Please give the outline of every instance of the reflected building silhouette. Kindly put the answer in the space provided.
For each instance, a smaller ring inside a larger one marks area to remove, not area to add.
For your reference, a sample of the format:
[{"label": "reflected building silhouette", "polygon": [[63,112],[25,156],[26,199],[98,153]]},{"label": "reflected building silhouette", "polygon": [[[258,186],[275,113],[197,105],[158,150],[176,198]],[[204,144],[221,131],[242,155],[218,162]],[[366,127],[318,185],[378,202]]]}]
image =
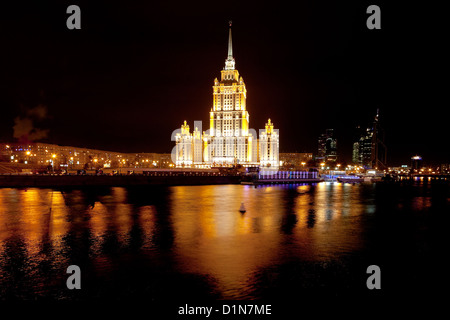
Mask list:
[{"label": "reflected building silhouette", "polygon": [[292,230],[293,230],[298,220],[297,219],[296,208],[297,198],[301,195],[303,190],[299,191],[300,186],[294,185],[289,185],[287,192],[288,195],[286,199],[285,209],[283,213],[280,228],[281,232],[285,234],[292,234]]},{"label": "reflected building silhouette", "polygon": [[[81,292],[81,297],[109,297],[142,294],[147,297],[167,297],[187,291],[193,285],[197,291],[192,291],[192,296],[204,295],[228,299],[251,299],[261,297],[264,286],[278,285],[283,282],[284,267],[292,272],[291,264],[339,260],[342,256],[357,252],[365,245],[365,217],[372,214],[370,210],[380,210],[374,204],[374,186],[348,185],[320,183],[316,185],[275,185],[254,187],[239,185],[194,186],[180,186],[157,189],[120,188],[55,190],[47,189],[0,189],[0,226],[5,226],[0,229],[0,292],[31,297],[41,294],[48,297],[57,296],[72,299],[77,293],[58,291],[66,279],[65,274],[60,272],[72,264],[80,265],[90,286]],[[427,207],[428,199],[411,200],[417,210]],[[242,202],[248,210],[243,215],[238,211]],[[13,267],[19,265],[25,268],[14,271]],[[136,285],[135,293],[126,291]],[[15,281],[19,283],[17,288],[13,288]]]},{"label": "reflected building silhouette", "polygon": [[307,220],[307,224],[308,228],[313,228],[315,224],[316,220],[316,218],[315,209],[309,209],[308,212]]}]

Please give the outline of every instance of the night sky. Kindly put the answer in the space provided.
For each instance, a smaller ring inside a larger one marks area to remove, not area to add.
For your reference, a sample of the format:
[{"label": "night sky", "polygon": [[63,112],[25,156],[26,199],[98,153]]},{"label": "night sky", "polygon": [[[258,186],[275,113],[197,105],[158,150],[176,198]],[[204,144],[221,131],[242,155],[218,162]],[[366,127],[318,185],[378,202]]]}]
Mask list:
[{"label": "night sky", "polygon": [[[37,141],[123,152],[170,152],[175,143],[170,140],[171,133],[186,119],[192,128],[194,120],[204,121],[203,130],[209,129],[209,112],[212,105],[212,87],[214,78],[219,77],[227,55],[228,21],[233,20],[233,52],[237,68],[244,79],[248,91],[247,102],[251,128],[262,129],[269,116],[280,131],[280,152],[317,152],[317,137],[328,128],[334,128],[338,139],[338,154],[342,160],[350,161],[355,125],[368,126],[378,109],[385,130],[389,165],[409,164],[411,156],[417,153],[423,156],[425,162],[436,164],[450,162],[450,153],[447,145],[449,114],[448,102],[439,98],[440,93],[448,90],[439,79],[439,74],[447,76],[440,61],[448,37],[438,33],[444,20],[438,17],[440,7],[393,4],[383,1],[356,1],[299,1],[281,2],[215,1],[199,4],[189,1],[141,1],[28,1],[2,5],[0,37],[0,142],[16,142],[17,130],[29,131],[29,136]],[[68,30],[66,26],[66,7],[75,3],[81,7],[81,30]],[[366,9],[372,3],[381,7],[381,30],[368,30],[366,26]]]}]

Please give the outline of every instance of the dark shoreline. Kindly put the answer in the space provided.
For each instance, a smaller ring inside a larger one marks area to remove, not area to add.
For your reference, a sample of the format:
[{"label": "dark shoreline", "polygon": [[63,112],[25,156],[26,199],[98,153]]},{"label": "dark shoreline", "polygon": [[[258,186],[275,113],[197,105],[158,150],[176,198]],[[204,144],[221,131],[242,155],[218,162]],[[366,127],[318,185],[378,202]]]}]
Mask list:
[{"label": "dark shoreline", "polygon": [[74,187],[97,186],[117,187],[138,186],[163,186],[186,185],[206,185],[229,184],[239,184],[241,181],[241,176],[226,175],[214,176],[155,176],[133,175],[0,175],[0,188],[14,188],[35,187],[39,188],[56,187]]},{"label": "dark shoreline", "polygon": [[[322,181],[321,179],[306,179],[295,181],[282,181],[272,180],[256,182],[252,181],[245,182],[242,175],[197,175],[193,174],[185,175],[173,175],[169,174],[153,175],[56,175],[24,175],[13,174],[9,175],[0,175],[0,188],[38,188],[91,187],[128,187],[137,186],[141,187],[148,186],[207,185],[236,184],[240,184],[244,180],[244,184],[259,185],[269,184],[302,183],[316,183]],[[417,181],[413,179],[407,179],[396,181],[380,181],[381,183],[388,184],[435,183],[448,183],[449,179],[436,179]]]}]

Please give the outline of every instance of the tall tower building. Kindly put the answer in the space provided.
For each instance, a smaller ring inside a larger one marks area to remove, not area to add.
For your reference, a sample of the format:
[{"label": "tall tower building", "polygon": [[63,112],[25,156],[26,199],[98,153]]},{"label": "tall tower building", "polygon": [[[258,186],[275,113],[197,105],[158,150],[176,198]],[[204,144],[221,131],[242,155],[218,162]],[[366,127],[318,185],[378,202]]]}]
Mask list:
[{"label": "tall tower building", "polygon": [[383,170],[386,166],[386,157],[387,149],[384,143],[384,132],[379,121],[379,109],[377,113],[371,126],[370,126],[364,131],[360,132],[359,139],[353,143],[353,155],[352,159],[355,164],[361,165],[368,169],[376,169]]},{"label": "tall tower building", "polygon": [[384,136],[384,129],[380,126],[379,117],[379,109],[377,109],[377,113],[374,119],[373,125],[372,144],[371,142],[372,148],[371,157],[370,159],[371,167],[377,169],[382,170],[386,168],[387,156],[387,150],[386,146],[384,142],[385,137]]},{"label": "tall tower building", "polygon": [[[182,126],[181,133],[176,136],[177,141],[176,158],[175,163],[179,166],[200,166],[204,167],[229,166],[239,164],[246,166],[259,165],[258,155],[264,160],[264,166],[279,167],[278,149],[279,139],[278,130],[274,130],[270,118],[266,125],[266,129],[262,134],[262,145],[258,146],[258,141],[255,130],[249,130],[249,114],[246,108],[247,89],[243,79],[235,67],[235,60],[233,56],[231,22],[229,23],[228,52],[224,67],[221,71],[220,82],[216,77],[212,87],[213,95],[212,106],[209,113],[210,128],[208,133],[203,133],[200,140],[199,135],[186,133],[192,137],[191,141],[193,145],[190,150],[193,154],[190,158],[183,153],[190,149],[184,144],[188,143],[188,138],[183,136],[187,129]],[[202,154],[202,165],[199,161],[199,154]],[[203,147],[200,153],[198,145]],[[179,148],[177,144],[183,144]]]},{"label": "tall tower building", "polygon": [[230,22],[228,45],[228,55],[225,61],[225,66],[221,73],[221,81],[215,78],[213,88],[213,106],[210,112],[210,134],[211,138],[209,154],[213,166],[240,163],[246,163],[257,162],[255,155],[256,143],[253,136],[249,132],[249,114],[246,107],[247,90],[243,79],[235,68],[235,61],[233,57],[232,42],[231,24]]},{"label": "tall tower building", "polygon": [[318,156],[315,158],[322,161],[332,161],[336,162],[337,160],[337,140],[334,135],[334,130],[332,129],[326,129],[325,133],[320,135],[318,141]]}]

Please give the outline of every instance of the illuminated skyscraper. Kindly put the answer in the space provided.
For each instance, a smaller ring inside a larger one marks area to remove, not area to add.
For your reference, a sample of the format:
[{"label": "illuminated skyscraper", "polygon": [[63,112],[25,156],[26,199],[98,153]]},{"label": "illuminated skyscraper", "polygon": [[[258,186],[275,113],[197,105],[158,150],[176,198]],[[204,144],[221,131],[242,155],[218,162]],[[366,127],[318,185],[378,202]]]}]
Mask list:
[{"label": "illuminated skyscraper", "polygon": [[353,146],[353,152],[352,159],[355,164],[364,166],[367,169],[376,169],[383,170],[386,166],[386,157],[387,149],[384,143],[384,132],[380,125],[379,118],[379,109],[371,126],[362,132],[358,126],[359,135]]},{"label": "illuminated skyscraper", "polygon": [[231,24],[230,23],[228,49],[228,55],[225,61],[225,66],[221,73],[221,80],[215,79],[213,87],[213,106],[210,112],[210,132],[211,140],[208,154],[213,165],[222,165],[238,163],[246,163],[257,162],[256,153],[256,144],[255,137],[249,131],[249,114],[246,108],[246,100],[247,90],[243,79],[235,68],[235,61],[233,57],[232,46]]},{"label": "illuminated skyscraper", "polygon": [[334,130],[332,129],[326,129],[326,132],[323,134],[321,134],[318,140],[318,156],[315,158],[322,161],[332,161],[336,162],[337,160],[337,140],[334,136]]},{"label": "illuminated skyscraper", "polygon": [[[175,162],[178,167],[195,166],[226,166],[240,164],[246,166],[258,165],[278,168],[279,162],[279,139],[278,130],[273,129],[273,125],[269,119],[265,129],[261,134],[261,144],[259,149],[256,131],[249,128],[249,114],[246,107],[247,90],[243,79],[235,68],[235,61],[233,56],[231,26],[230,22],[228,45],[228,53],[224,68],[221,72],[220,81],[215,77],[213,87],[213,103],[210,112],[210,131],[201,135],[202,145],[202,152],[197,148],[187,146],[188,142],[194,144],[194,137],[196,133],[189,133],[189,126],[183,125],[180,133],[176,135],[176,157]],[[202,160],[198,161],[198,154],[202,154]],[[193,160],[196,153],[197,160]]]}]

